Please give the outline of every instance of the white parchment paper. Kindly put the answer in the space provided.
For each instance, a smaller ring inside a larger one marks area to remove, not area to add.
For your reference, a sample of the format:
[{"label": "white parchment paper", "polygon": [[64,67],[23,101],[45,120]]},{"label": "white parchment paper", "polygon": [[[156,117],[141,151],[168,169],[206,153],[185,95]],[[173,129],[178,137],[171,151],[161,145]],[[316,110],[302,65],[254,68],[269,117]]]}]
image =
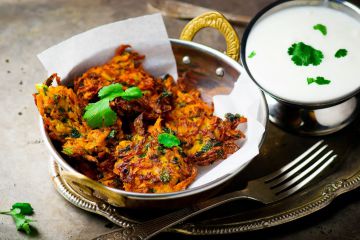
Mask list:
[{"label": "white parchment paper", "polygon": [[63,79],[71,79],[81,74],[91,67],[104,63],[114,56],[114,51],[122,44],[129,44],[139,53],[146,56],[143,66],[148,71],[155,76],[159,76],[169,73],[177,80],[177,72],[176,63],[161,14],[154,14],[111,23],[95,28],[74,36],[46,50],[37,56],[49,74],[56,73]]},{"label": "white parchment paper", "polygon": [[[46,50],[37,56],[49,74],[56,73],[63,79],[70,81],[75,77],[79,76],[89,68],[98,65],[102,64],[109,60],[114,54],[115,49],[122,44],[129,44],[138,52],[146,56],[144,63],[144,68],[156,77],[169,73],[176,79],[178,78],[176,63],[171,47],[163,20],[160,14],[154,14],[112,23],[98,27],[72,37]],[[247,117],[248,122],[240,126],[246,135],[246,139],[238,142],[241,147],[238,151],[231,155],[225,160],[219,161],[209,166],[203,167],[199,167],[199,175],[189,188],[197,187],[210,182],[242,168],[254,157],[259,153],[258,146],[264,132],[264,127],[257,120],[259,112],[260,96],[260,92],[252,81],[243,73],[236,82],[233,90],[230,95],[214,96],[215,115],[223,118],[226,113],[238,113]]]},{"label": "white parchment paper", "polygon": [[218,95],[213,97],[214,107],[214,114],[219,117],[224,119],[225,113],[238,113],[246,117],[248,121],[240,126],[240,129],[246,134],[246,139],[238,141],[238,145],[242,147],[233,154],[228,156],[225,160],[218,161],[211,165],[204,167],[199,167],[199,173],[196,180],[191,184],[190,188],[197,187],[215,180],[226,175],[243,168],[249,163],[251,159],[258,155],[259,151],[258,147],[265,130],[264,126],[257,120],[258,118],[260,107],[260,93],[257,87],[247,75],[246,76],[245,69],[237,81],[235,83],[232,92],[228,95]]}]

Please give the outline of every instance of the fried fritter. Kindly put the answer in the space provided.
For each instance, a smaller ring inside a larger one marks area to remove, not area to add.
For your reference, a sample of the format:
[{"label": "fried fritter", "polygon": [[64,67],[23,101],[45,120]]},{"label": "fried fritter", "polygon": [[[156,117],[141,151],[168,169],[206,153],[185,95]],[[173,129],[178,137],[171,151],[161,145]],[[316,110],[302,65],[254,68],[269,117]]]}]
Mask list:
[{"label": "fried fritter", "polygon": [[180,85],[174,85],[171,89],[174,99],[174,109],[167,114],[166,119],[166,127],[172,130],[183,143],[183,148],[186,155],[190,158],[192,162],[198,165],[208,165],[219,159],[225,159],[227,154],[231,154],[238,150],[235,140],[246,137],[240,130],[237,130],[237,126],[241,123],[246,122],[246,118],[242,117],[239,115],[234,115],[230,118],[226,118],[224,121],[218,117],[213,116],[213,107],[206,104],[201,98],[200,91],[191,88],[187,93]]},{"label": "fried fritter", "polygon": [[[44,84],[38,84],[36,87],[38,92],[34,96],[35,102],[42,117],[46,128],[51,139],[62,142],[65,142],[68,136],[75,136],[82,135],[88,131],[88,129],[82,118],[82,110],[80,109],[78,101],[73,89],[62,86],[55,87]],[[56,74],[52,74],[44,83],[51,83],[53,79],[59,80]]]},{"label": "fried fritter", "polygon": [[[106,153],[110,153],[110,151],[107,147],[108,142],[107,139],[112,129],[117,129],[117,131],[121,133],[121,120],[118,120],[116,124],[111,128],[93,129],[89,128],[86,123],[82,118],[82,110],[79,106],[77,97],[71,88],[68,88],[60,85],[55,87],[44,84],[39,84],[37,87],[38,93],[34,95],[35,101],[51,139],[62,143],[62,152],[67,155],[73,158],[82,158],[89,161],[98,162],[98,158],[102,158]],[[44,82],[51,85],[52,80],[57,78],[57,75],[53,75]]]},{"label": "fried fritter", "polygon": [[167,148],[160,145],[157,139],[158,135],[162,132],[161,121],[160,117],[154,125],[149,127],[148,131],[143,136],[135,134],[131,140],[126,140],[120,141],[115,152],[118,156],[118,160],[115,164],[114,172],[120,176],[126,191],[159,193],[157,192],[171,192],[183,190],[192,182],[196,176],[197,170],[188,160],[177,147]]}]

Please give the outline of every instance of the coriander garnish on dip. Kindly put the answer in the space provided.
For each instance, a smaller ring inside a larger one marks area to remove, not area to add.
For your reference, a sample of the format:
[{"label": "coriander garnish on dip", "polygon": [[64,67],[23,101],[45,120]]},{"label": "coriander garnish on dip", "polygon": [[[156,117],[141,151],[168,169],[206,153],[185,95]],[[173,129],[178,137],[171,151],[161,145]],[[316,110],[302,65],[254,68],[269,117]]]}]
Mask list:
[{"label": "coriander garnish on dip", "polygon": [[[360,82],[357,77],[357,70],[360,65],[360,24],[357,18],[329,7],[320,6],[293,6],[275,11],[271,14],[265,15],[253,25],[246,42],[245,55],[248,59],[246,64],[253,79],[265,90],[274,96],[289,102],[295,102],[299,104],[311,104],[327,102],[343,98],[360,88]],[[255,50],[257,54],[251,61],[250,57]]]}]

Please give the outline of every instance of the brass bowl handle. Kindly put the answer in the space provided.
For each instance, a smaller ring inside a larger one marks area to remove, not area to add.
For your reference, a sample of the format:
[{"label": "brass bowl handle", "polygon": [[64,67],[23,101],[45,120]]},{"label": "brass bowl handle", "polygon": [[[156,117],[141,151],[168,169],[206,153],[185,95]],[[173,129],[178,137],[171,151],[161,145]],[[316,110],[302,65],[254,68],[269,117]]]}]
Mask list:
[{"label": "brass bowl handle", "polygon": [[81,174],[67,171],[61,171],[61,175],[67,184],[76,192],[85,198],[94,200],[95,202],[98,199],[104,200],[106,202],[117,207],[125,207],[125,197],[108,189],[102,184],[91,179]]},{"label": "brass bowl handle", "polygon": [[180,39],[183,40],[191,41],[199,30],[207,27],[211,27],[216,29],[222,33],[225,38],[227,46],[226,55],[227,55],[237,61],[239,60],[240,46],[240,41],[238,36],[235,30],[224,16],[218,12],[214,11],[212,12],[205,13],[193,19],[185,26],[180,35]]}]

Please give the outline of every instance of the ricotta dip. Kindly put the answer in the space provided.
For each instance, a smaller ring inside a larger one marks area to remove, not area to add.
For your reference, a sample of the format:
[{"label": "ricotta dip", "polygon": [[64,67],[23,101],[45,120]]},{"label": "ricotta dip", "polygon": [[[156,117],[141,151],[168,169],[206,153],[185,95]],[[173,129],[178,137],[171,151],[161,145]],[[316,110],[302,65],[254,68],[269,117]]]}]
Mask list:
[{"label": "ricotta dip", "polygon": [[[253,27],[249,34],[245,49],[246,63],[253,78],[263,89],[277,97],[290,102],[309,104],[324,103],[341,99],[360,89],[360,21],[354,17],[340,11],[324,6],[298,6],[287,8],[261,18]],[[301,42],[322,52],[323,57],[320,64],[316,65],[299,66],[295,64],[287,50],[295,43]],[[316,79],[318,76],[331,82],[319,84],[313,81],[309,83],[308,78]],[[347,55],[340,57],[335,57],[336,52],[340,49],[346,49]],[[315,28],[317,24],[326,27],[326,33]]]}]

